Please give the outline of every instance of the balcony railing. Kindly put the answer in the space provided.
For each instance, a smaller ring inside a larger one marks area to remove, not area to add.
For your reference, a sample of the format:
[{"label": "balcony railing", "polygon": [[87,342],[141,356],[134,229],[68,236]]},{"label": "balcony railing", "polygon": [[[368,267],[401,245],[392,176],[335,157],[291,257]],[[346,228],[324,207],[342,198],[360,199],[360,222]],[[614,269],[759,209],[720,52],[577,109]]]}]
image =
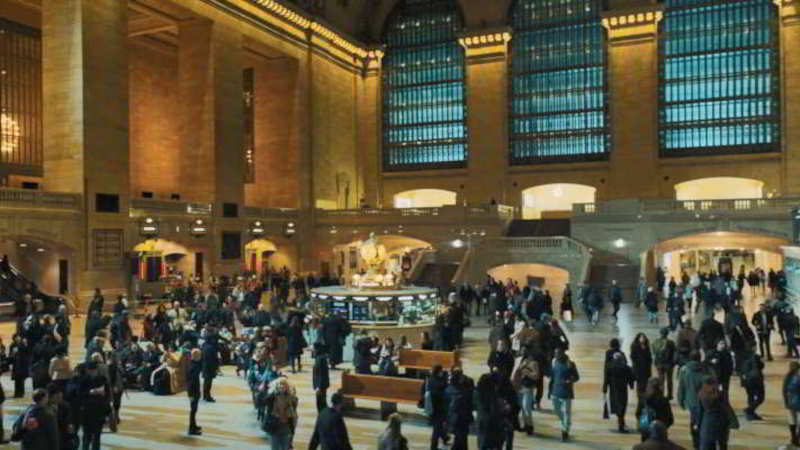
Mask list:
[{"label": "balcony railing", "polygon": [[177,201],[146,199],[137,198],[130,200],[130,208],[132,216],[143,214],[164,214],[210,216],[213,211],[213,207],[211,203],[197,203]]},{"label": "balcony railing", "polygon": [[356,221],[363,223],[404,223],[409,222],[440,223],[455,223],[489,221],[511,221],[514,217],[514,207],[502,205],[479,205],[459,206],[453,205],[430,208],[401,208],[337,210],[317,210],[317,217],[323,222]]},{"label": "balcony railing", "polygon": [[287,208],[271,208],[249,207],[245,207],[244,212],[246,217],[251,218],[267,219],[274,218],[298,218],[298,210]]},{"label": "balcony railing", "polygon": [[5,207],[44,209],[77,210],[81,208],[81,196],[77,194],[53,192],[48,192],[33,190],[4,188],[0,190],[0,206]]},{"label": "balcony railing", "polygon": [[783,213],[800,206],[800,197],[778,197],[780,198],[756,199],[696,200],[671,200],[667,199],[643,200],[625,200],[602,202],[573,204],[573,211],[575,216],[597,215],[604,214],[627,214],[636,213],[661,214],[710,212],[731,213],[756,212],[776,212]]}]

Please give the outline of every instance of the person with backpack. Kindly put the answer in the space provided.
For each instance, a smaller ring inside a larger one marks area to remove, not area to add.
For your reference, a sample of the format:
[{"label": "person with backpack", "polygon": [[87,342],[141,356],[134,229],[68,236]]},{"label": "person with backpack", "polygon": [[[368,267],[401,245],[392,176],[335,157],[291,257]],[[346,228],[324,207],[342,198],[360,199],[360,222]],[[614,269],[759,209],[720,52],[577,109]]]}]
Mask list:
[{"label": "person with backpack", "polygon": [[679,380],[678,387],[677,401],[681,409],[690,411],[690,426],[694,447],[698,449],[699,441],[699,428],[700,422],[698,393],[703,384],[704,370],[700,362],[700,352],[695,350],[690,353],[689,359],[680,370],[678,376]]},{"label": "person with backpack", "polygon": [[671,427],[674,422],[674,418],[669,401],[663,394],[662,385],[658,378],[653,378],[648,381],[647,387],[642,398],[641,407],[636,414],[639,419],[639,430],[641,434],[641,441],[644,442],[650,437],[650,426],[655,421],[659,421],[667,428]]},{"label": "person with backpack", "polygon": [[541,380],[542,376],[539,363],[529,352],[519,360],[512,376],[512,382],[516,391],[520,394],[521,402],[521,408],[524,430],[531,437],[534,432],[534,426],[532,413],[535,399],[534,389]]},{"label": "person with backpack", "polygon": [[58,450],[59,446],[59,442],[57,424],[55,419],[48,408],[48,397],[46,389],[36,389],[33,394],[33,404],[28,407],[17,419],[13,425],[12,430],[12,441],[20,441],[22,450]]},{"label": "person with backpack", "polygon": [[576,366],[568,357],[564,349],[558,348],[552,366],[552,376],[550,380],[549,397],[552,398],[553,407],[560,421],[561,435],[562,442],[567,442],[570,438],[570,434],[572,410],[572,401],[574,398],[574,384],[579,381],[580,377]]},{"label": "person with backpack", "polygon": [[670,329],[666,326],[660,330],[660,337],[653,342],[652,346],[654,362],[661,385],[661,391],[664,392],[664,386],[666,383],[667,400],[673,399],[673,375],[677,354],[677,345],[668,337]]},{"label": "person with backpack", "polygon": [[609,413],[617,416],[618,422],[618,431],[623,434],[628,432],[625,422],[625,418],[628,402],[628,390],[634,388],[636,378],[633,371],[626,361],[625,355],[621,352],[616,352],[611,361],[605,364],[603,387],[603,394],[607,397]]}]

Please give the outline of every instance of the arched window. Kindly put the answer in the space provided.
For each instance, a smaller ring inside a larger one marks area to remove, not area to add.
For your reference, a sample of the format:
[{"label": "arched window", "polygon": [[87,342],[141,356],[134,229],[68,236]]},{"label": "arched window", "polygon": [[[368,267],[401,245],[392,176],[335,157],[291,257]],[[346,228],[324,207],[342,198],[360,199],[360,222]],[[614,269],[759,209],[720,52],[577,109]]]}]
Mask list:
[{"label": "arched window", "polygon": [[518,0],[511,9],[513,36],[511,44],[511,61],[510,162],[513,166],[545,162],[600,160],[607,159],[610,148],[609,130],[606,31],[602,26],[600,14],[604,6],[604,0]]},{"label": "arched window", "polygon": [[455,35],[462,27],[462,18],[456,0],[401,0],[388,20],[384,32],[386,51],[383,63],[383,168],[387,171],[465,167],[467,159],[467,149],[464,52]]},{"label": "arched window", "polygon": [[777,12],[772,0],[734,0],[710,2],[695,0],[666,0],[665,14],[660,27],[659,51],[660,57],[660,149],[662,156],[689,156],[706,154],[751,153],[779,151],[780,125]]}]

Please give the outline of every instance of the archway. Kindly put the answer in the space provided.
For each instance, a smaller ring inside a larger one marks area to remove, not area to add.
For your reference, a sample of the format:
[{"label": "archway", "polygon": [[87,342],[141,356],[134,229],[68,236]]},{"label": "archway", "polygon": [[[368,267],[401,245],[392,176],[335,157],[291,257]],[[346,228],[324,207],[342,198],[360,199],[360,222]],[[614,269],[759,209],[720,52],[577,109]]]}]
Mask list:
[{"label": "archway", "polygon": [[438,189],[418,189],[401,192],[393,196],[393,204],[395,208],[416,208],[439,207],[449,205],[455,205],[457,201],[457,196],[456,192]]},{"label": "archway", "polygon": [[209,268],[206,257],[208,253],[207,249],[194,247],[181,243],[160,238],[149,238],[135,245],[132,250],[131,261],[131,274],[133,281],[132,291],[136,299],[142,296],[157,298],[164,295],[177,286],[190,281],[202,281]]},{"label": "archway", "polygon": [[678,281],[683,272],[690,276],[696,273],[730,271],[735,276],[743,267],[746,273],[758,268],[767,272],[771,269],[776,271],[782,268],[783,260],[781,246],[789,244],[787,240],[779,237],[752,233],[718,231],[676,237],[660,242],[654,247],[653,264],[647,270],[654,272],[659,265],[664,269],[668,281],[671,275]]},{"label": "archway", "polygon": [[555,266],[540,264],[506,264],[488,269],[487,274],[495,279],[505,283],[510,279],[518,283],[521,288],[527,285],[533,285],[549,291],[555,303],[560,299],[566,286],[570,281],[570,275],[567,270]]},{"label": "archway", "polygon": [[285,267],[291,270],[294,268],[293,260],[287,249],[281,247],[272,240],[261,238],[249,241],[245,246],[245,266],[249,272],[260,273],[267,271],[268,269],[279,270]]},{"label": "archway", "polygon": [[[75,279],[76,271],[75,250],[61,243],[31,236],[5,236],[0,241],[0,254],[7,256],[10,264],[25,280],[35,283],[39,291],[49,295],[63,295],[75,293]],[[3,295],[0,302],[15,300],[14,298]],[[20,283],[22,279],[13,282]]]},{"label": "archway", "polygon": [[701,200],[757,199],[763,198],[763,194],[764,182],[754,179],[731,177],[710,177],[675,184],[675,198],[680,201]]},{"label": "archway", "polygon": [[558,218],[570,217],[574,203],[590,203],[595,202],[596,188],[585,185],[566,183],[557,183],[531,187],[522,191],[523,219]]},{"label": "archway", "polygon": [[[383,245],[386,251],[386,259],[396,259],[406,271],[410,269],[412,264],[419,256],[421,252],[433,248],[430,243],[410,236],[394,235],[377,235],[376,238],[379,245]],[[362,241],[356,240],[351,242],[334,246],[332,254],[333,258],[330,265],[334,272],[345,279],[349,279],[354,274],[367,269],[359,254],[358,249]]]}]

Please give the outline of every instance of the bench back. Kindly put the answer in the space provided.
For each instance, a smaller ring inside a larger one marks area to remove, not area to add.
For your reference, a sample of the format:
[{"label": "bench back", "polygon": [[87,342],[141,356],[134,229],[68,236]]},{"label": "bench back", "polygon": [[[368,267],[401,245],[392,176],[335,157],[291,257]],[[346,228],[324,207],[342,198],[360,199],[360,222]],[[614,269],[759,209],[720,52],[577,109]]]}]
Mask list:
[{"label": "bench back", "polygon": [[418,379],[352,374],[348,371],[342,371],[341,393],[345,396],[384,398],[394,400],[404,400],[410,403],[415,403],[420,399],[422,386],[424,381]]},{"label": "bench back", "polygon": [[431,369],[436,365],[440,365],[445,371],[449,370],[454,366],[460,366],[460,360],[456,352],[433,351],[409,349],[400,349],[399,356],[398,366],[403,367],[422,367]]}]

